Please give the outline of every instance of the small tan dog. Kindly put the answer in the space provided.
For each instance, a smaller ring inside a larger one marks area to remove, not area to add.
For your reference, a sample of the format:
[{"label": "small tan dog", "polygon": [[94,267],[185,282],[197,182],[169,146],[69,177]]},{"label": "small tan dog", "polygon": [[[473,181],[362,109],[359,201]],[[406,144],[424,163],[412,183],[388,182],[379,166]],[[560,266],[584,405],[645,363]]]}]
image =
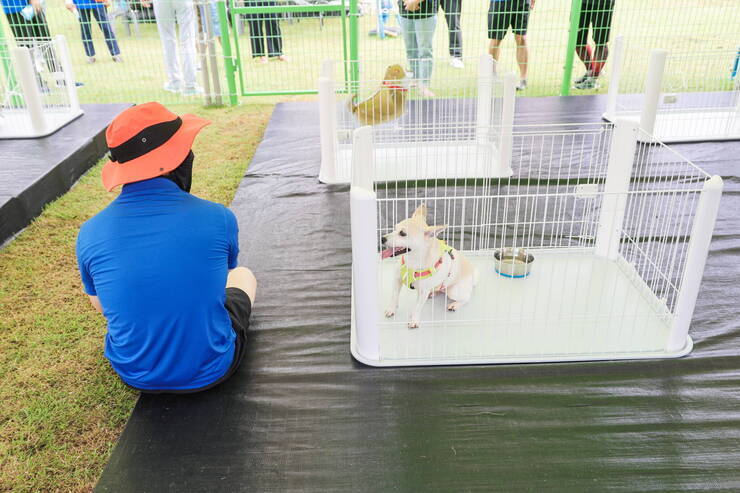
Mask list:
[{"label": "small tan dog", "polygon": [[406,71],[398,64],[387,67],[382,86],[369,98],[355,105],[355,97],[349,103],[349,109],[357,118],[361,125],[378,125],[398,118],[404,114],[408,89],[401,85],[406,76]]},{"label": "small tan dog", "polygon": [[385,313],[385,317],[393,317],[398,307],[400,291],[404,285],[417,291],[417,299],[408,323],[408,328],[418,328],[422,308],[429,297],[438,292],[444,293],[450,301],[446,310],[455,311],[471,299],[474,286],[477,284],[478,272],[471,262],[457,250],[447,245],[437,237],[447,226],[428,226],[426,220],[427,206],[423,204],[417,208],[412,217],[397,224],[392,232],[383,236],[382,243],[386,248],[382,253],[382,259],[402,255],[394,278],[393,295],[389,306]]}]

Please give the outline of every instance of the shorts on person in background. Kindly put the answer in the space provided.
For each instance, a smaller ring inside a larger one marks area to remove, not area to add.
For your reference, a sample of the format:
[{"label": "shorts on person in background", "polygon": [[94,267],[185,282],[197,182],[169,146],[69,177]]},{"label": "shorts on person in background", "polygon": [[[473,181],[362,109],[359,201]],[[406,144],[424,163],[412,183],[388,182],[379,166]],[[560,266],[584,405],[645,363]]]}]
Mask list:
[{"label": "shorts on person in background", "polygon": [[588,42],[589,25],[592,29],[591,35],[596,45],[603,45],[607,44],[609,40],[614,4],[615,0],[582,0],[576,43],[577,46],[585,46]]},{"label": "shorts on person in background", "polygon": [[491,0],[488,15],[488,39],[502,40],[506,35],[510,26],[515,35],[525,35],[527,31],[530,7],[530,0]]}]

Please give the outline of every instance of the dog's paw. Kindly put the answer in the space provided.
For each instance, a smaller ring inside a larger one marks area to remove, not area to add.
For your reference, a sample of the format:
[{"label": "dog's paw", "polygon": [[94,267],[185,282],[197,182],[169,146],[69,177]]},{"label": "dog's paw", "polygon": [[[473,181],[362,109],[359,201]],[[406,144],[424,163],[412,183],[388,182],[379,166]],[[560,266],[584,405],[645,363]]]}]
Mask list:
[{"label": "dog's paw", "polygon": [[453,312],[457,311],[457,309],[462,305],[457,302],[452,302],[454,303],[450,303],[447,307],[447,310]]},{"label": "dog's paw", "polygon": [[394,317],[395,313],[395,311],[391,309],[387,309],[384,313],[384,314],[386,318],[390,318]]},{"label": "dog's paw", "polygon": [[413,320],[413,319],[408,322],[408,328],[412,329],[417,328],[419,327],[419,323],[417,320]]}]

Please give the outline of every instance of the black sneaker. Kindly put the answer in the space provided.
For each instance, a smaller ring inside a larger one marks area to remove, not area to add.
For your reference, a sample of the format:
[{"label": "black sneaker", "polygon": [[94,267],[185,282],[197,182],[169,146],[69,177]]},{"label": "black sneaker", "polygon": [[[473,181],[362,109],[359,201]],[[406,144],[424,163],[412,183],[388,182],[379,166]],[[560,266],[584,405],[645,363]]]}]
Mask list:
[{"label": "black sneaker", "polygon": [[574,86],[576,86],[583,83],[587,78],[591,77],[591,74],[588,70],[583,76],[579,78],[574,81]]}]

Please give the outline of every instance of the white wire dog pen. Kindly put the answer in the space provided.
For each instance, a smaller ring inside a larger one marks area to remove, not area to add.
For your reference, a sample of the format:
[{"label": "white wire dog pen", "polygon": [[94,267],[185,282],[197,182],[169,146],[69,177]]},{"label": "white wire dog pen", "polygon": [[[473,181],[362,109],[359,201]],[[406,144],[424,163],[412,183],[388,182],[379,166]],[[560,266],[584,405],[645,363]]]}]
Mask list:
[{"label": "white wire dog pen", "polygon": [[612,79],[609,90],[604,118],[609,121],[622,117],[638,122],[643,130],[657,141],[666,143],[679,142],[733,140],[740,139],[740,78],[736,76],[734,66],[738,56],[737,50],[728,50],[670,53],[664,50],[654,50],[650,56],[647,76],[644,85],[644,94],[624,94],[620,92],[620,77],[624,56],[624,39],[616,38],[614,51]]},{"label": "white wire dog pen", "polygon": [[[490,363],[539,362],[678,357],[689,353],[693,345],[688,332],[722,192],[721,177],[711,177],[665,145],[637,144],[638,135],[644,134],[633,122],[621,121],[615,124],[524,126],[514,130],[512,164],[515,174],[509,178],[396,183],[376,181],[373,175],[379,164],[370,128],[356,130],[351,203],[353,277],[351,351],[356,359],[372,366],[435,365]],[[442,239],[467,257],[480,271],[471,301],[454,312],[446,311],[446,294],[437,294],[426,301],[417,328],[407,328],[415,291],[403,287],[397,312],[389,319],[383,314],[390,299],[399,258],[382,259],[378,252],[381,238],[422,204],[427,204],[429,225],[447,224]],[[522,278],[503,277],[496,272],[495,252],[508,247],[521,248],[534,257],[530,274]]]},{"label": "white wire dog pen", "polygon": [[[435,94],[424,94],[412,78],[390,84],[382,79],[387,66],[366,61],[362,63],[359,83],[337,83],[334,76],[336,65],[331,61],[324,62],[319,82],[322,166],[318,177],[322,183],[350,183],[351,177],[352,133],[362,123],[350,109],[351,101],[367,101],[380,90],[402,91],[404,95],[397,100],[383,99],[370,111],[382,117],[385,113],[401,114],[397,118],[373,126],[377,165],[374,178],[383,181],[437,178],[444,176],[451,178],[508,176],[511,172],[509,160],[514,107],[516,77],[511,74],[500,77],[496,74],[494,60],[487,54],[479,59],[477,73],[469,74],[457,72],[437,60],[430,88]],[[445,166],[431,166],[442,161]]]},{"label": "white wire dog pen", "polygon": [[74,78],[66,43],[63,36],[57,36],[52,40],[34,43],[32,47],[16,47],[9,50],[6,45],[0,46],[0,91],[3,100],[0,106],[0,138],[7,139],[43,137],[54,132],[79,116],[83,113],[78,102]]}]

